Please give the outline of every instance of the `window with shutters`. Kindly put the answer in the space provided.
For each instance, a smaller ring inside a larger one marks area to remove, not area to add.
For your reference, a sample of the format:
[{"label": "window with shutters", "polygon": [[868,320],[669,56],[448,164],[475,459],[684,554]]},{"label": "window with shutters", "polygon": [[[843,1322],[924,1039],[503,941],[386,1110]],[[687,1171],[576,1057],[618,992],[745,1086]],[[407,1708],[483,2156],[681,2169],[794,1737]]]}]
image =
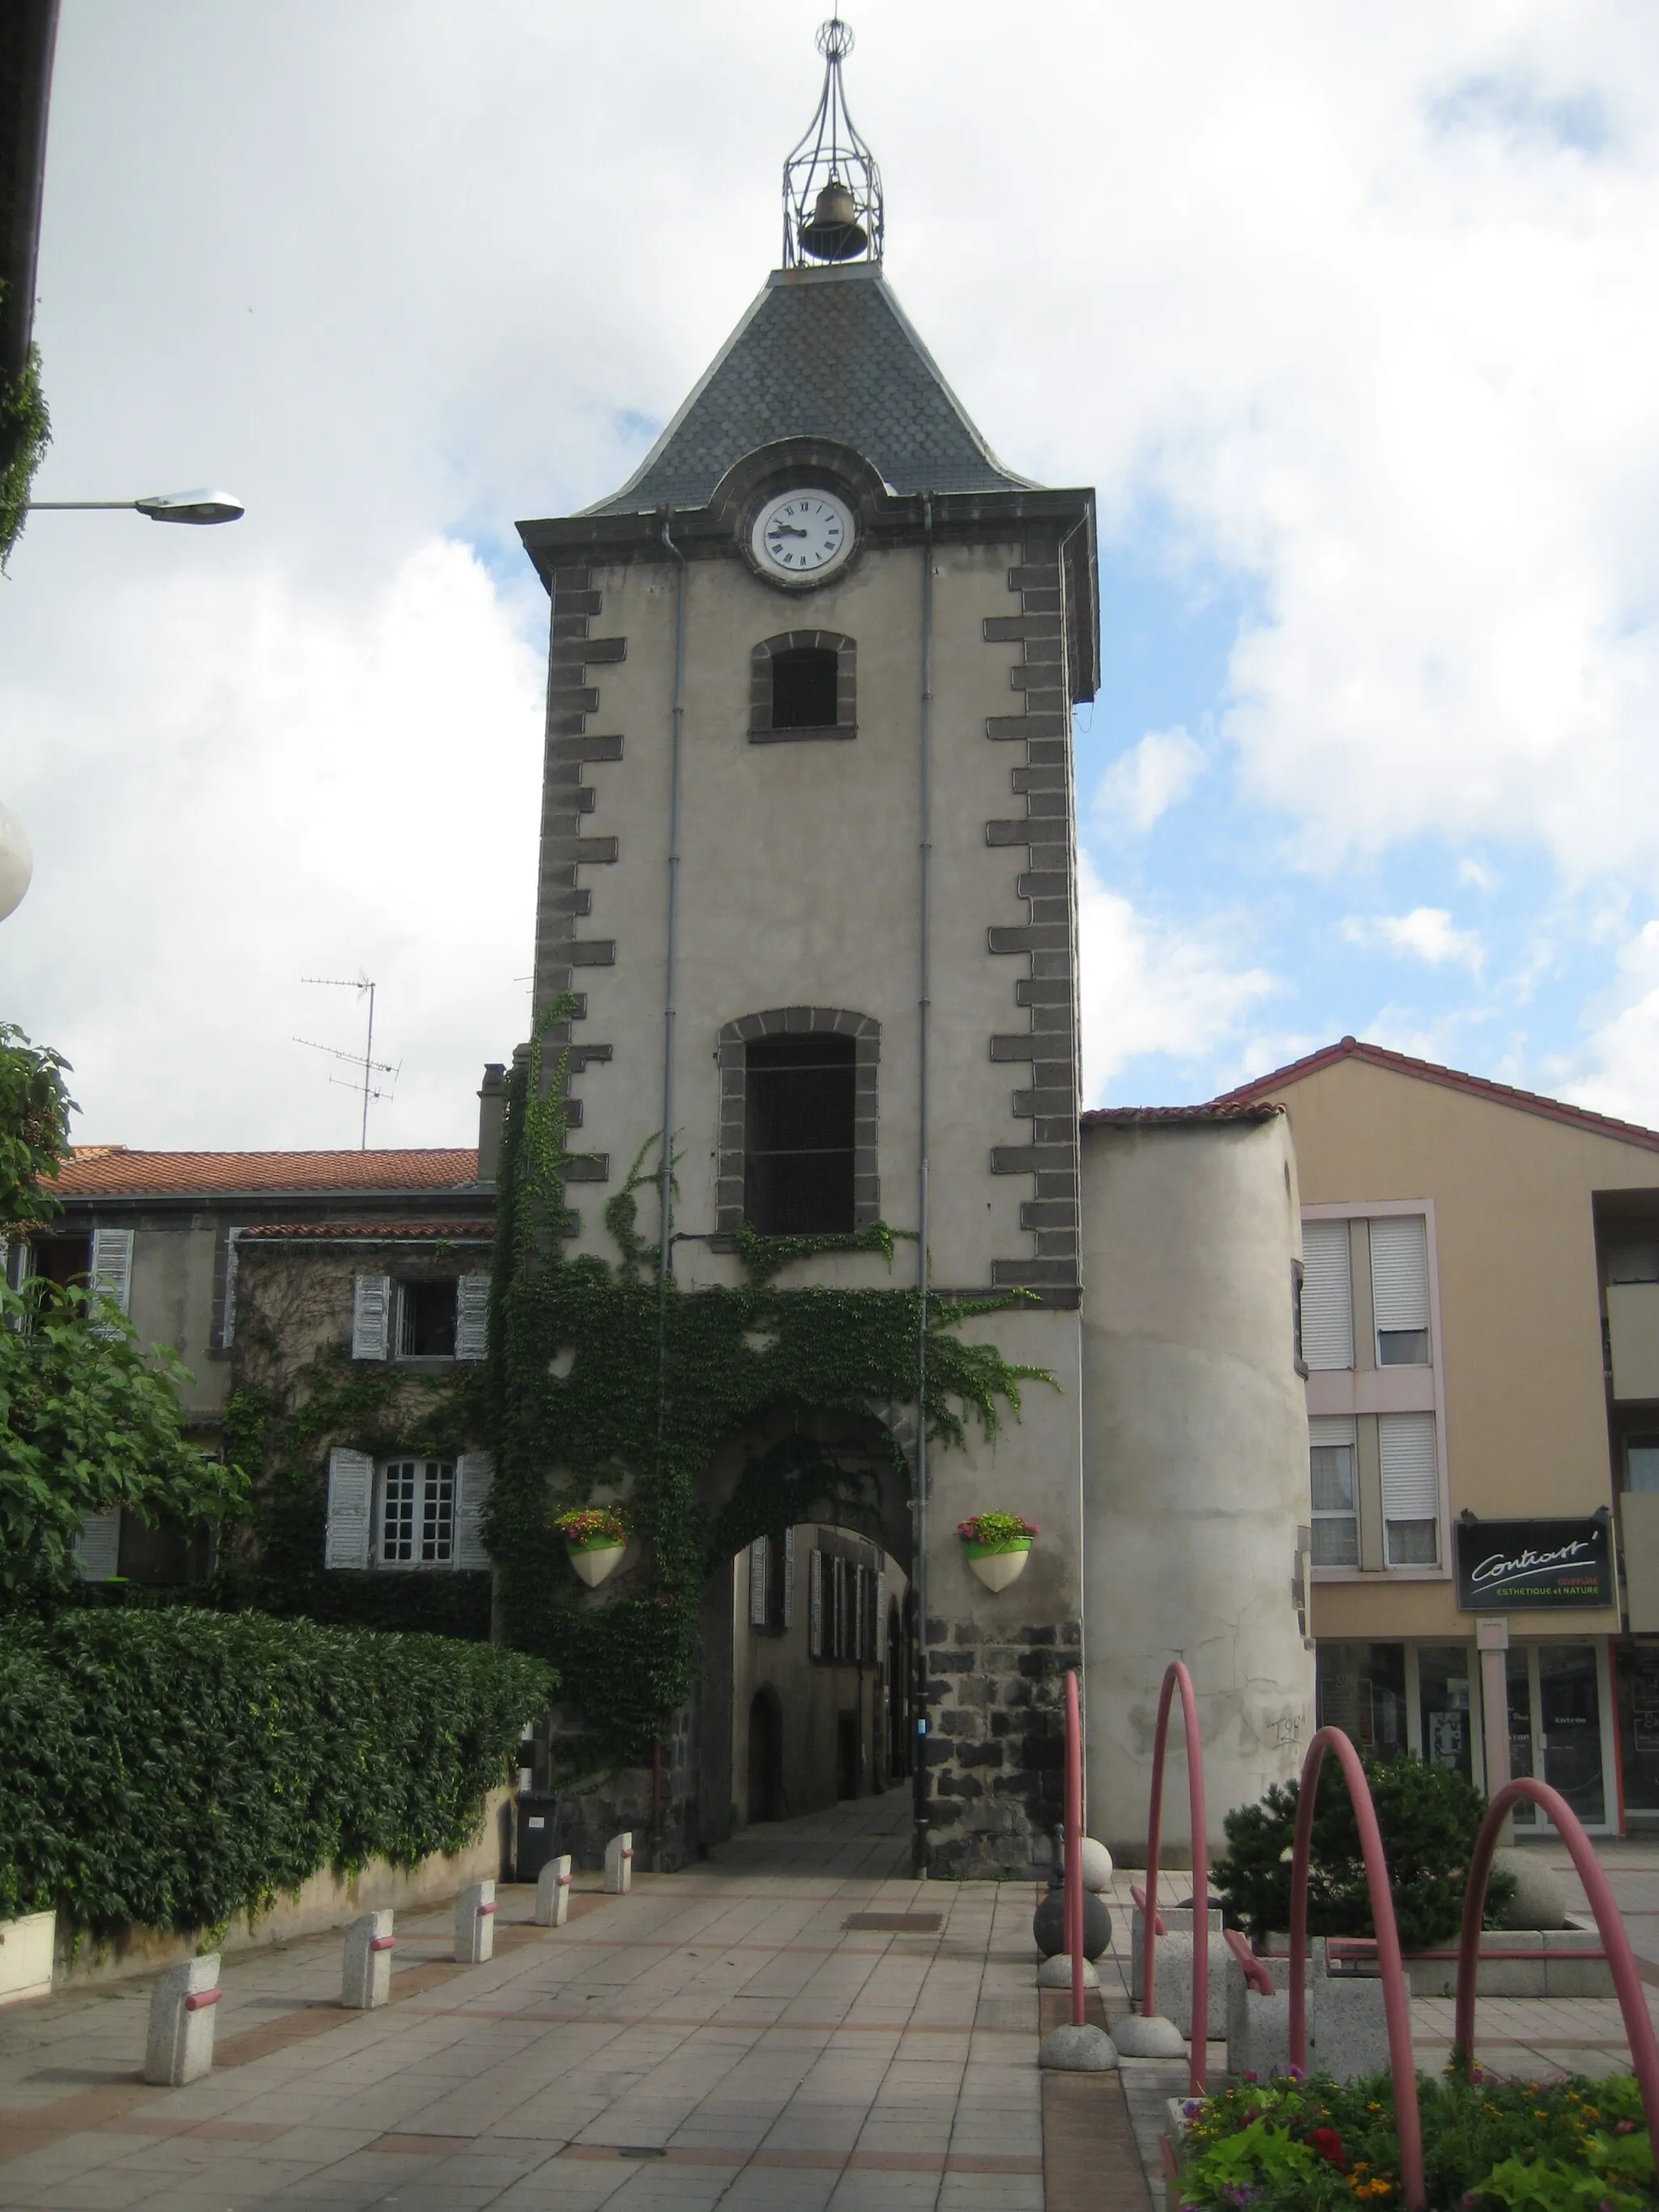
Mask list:
[{"label": "window with shutters", "polygon": [[450,1565],[455,1558],[456,1468],[454,1462],[424,1457],[389,1461],[382,1472],[378,1551],[380,1564],[386,1568]]},{"label": "window with shutters", "polygon": [[1309,1422],[1311,1501],[1311,1559],[1315,1566],[1357,1567],[1360,1562],[1356,1456],[1356,1422],[1348,1419],[1311,1419]]},{"label": "window with shutters", "polygon": [[361,1274],[355,1278],[351,1354],[355,1359],[447,1359],[481,1362],[486,1353],[489,1275],[479,1272],[458,1277],[422,1275],[396,1279],[386,1274]]},{"label": "window with shutters", "polygon": [[1438,1564],[1439,1486],[1436,1420],[1431,1412],[1382,1415],[1377,1419],[1385,1563],[1389,1566],[1431,1566]]},{"label": "window with shutters", "polygon": [[400,1358],[454,1358],[456,1345],[458,1281],[453,1278],[400,1282],[397,1286],[398,1352]]},{"label": "window with shutters", "polygon": [[749,1596],[749,1623],[751,1629],[761,1633],[784,1634],[793,1627],[794,1620],[793,1585],[795,1569],[795,1534],[793,1528],[779,1534],[757,1538],[748,1548]]},{"label": "window with shutters", "polygon": [[1425,1218],[1419,1213],[1377,1217],[1370,1221],[1370,1273],[1378,1367],[1430,1364],[1429,1282]]}]

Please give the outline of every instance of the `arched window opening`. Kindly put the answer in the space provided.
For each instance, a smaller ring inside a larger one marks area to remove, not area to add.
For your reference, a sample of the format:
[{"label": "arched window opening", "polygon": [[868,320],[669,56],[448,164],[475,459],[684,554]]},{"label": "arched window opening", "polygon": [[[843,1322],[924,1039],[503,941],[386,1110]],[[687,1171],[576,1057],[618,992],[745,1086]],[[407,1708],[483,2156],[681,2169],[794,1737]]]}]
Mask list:
[{"label": "arched window opening", "polygon": [[834,650],[819,647],[799,647],[775,653],[771,659],[773,729],[793,730],[835,727],[837,721],[838,656]]},{"label": "arched window opening", "polygon": [[746,1046],[746,1121],[744,1160],[744,1215],[752,1226],[765,1235],[846,1234],[854,1231],[856,1091],[854,1039],[838,1034],[808,1033],[751,1039]]}]

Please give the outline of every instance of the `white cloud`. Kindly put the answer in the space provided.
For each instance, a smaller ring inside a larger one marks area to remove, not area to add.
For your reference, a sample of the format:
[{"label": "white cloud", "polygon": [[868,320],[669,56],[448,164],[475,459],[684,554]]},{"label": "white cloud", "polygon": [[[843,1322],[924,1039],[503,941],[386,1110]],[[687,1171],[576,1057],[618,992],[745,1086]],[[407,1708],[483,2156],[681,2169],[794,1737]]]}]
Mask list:
[{"label": "white cloud", "polygon": [[1489,891],[1496,888],[1500,879],[1495,871],[1489,866],[1471,857],[1466,857],[1459,863],[1458,879],[1460,884],[1484,891]]},{"label": "white cloud", "polygon": [[1650,1127],[1659,1127],[1659,921],[1650,921],[1621,949],[1619,957],[1621,982],[1610,992],[1588,1041],[1589,1071],[1578,1081],[1563,1084],[1562,1095],[1591,1109]]},{"label": "white cloud", "polygon": [[1452,962],[1465,964],[1478,975],[1485,956],[1479,936],[1454,927],[1449,910],[1420,906],[1400,916],[1348,917],[1340,927],[1345,940],[1358,945],[1381,944],[1395,953],[1413,955],[1435,968]]},{"label": "white cloud", "polygon": [[[266,1042],[319,1019],[271,994],[311,963],[386,969],[389,1056],[405,1007],[443,1108],[405,1087],[386,1133],[461,1131],[476,1060],[521,1033],[521,1009],[453,977],[523,972],[533,880],[533,735],[534,665],[544,606],[512,536],[515,515],[567,512],[611,489],[708,362],[776,256],[776,166],[817,97],[809,18],[760,0],[562,12],[527,0],[476,0],[461,40],[441,0],[301,0],[266,11],[155,0],[144,8],[64,9],[51,132],[38,324],[56,430],[41,496],[112,495],[218,480],[248,500],[246,522],[198,534],[115,516],[37,516],[0,591],[3,788],[36,840],[37,884],[3,937],[8,1007],[78,1053],[101,1133],[252,1141],[321,1127]],[[1659,847],[1659,62],[1634,0],[1480,0],[1468,9],[1335,9],[1310,0],[1133,10],[1055,0],[1010,32],[994,0],[862,0],[848,87],[888,185],[889,276],[966,404],[1012,465],[1054,483],[1096,483],[1109,540],[1156,512],[1168,532],[1140,554],[1248,586],[1228,720],[1247,793],[1310,866],[1422,836],[1541,846],[1567,877],[1640,884]],[[1154,931],[1102,892],[1102,971],[1171,978],[1182,1006],[1234,1006],[1239,978],[1210,940]],[[421,621],[399,623],[431,548],[468,541],[487,567]],[[1126,819],[1176,802],[1138,748]],[[433,890],[426,860],[465,842],[457,895]],[[1023,313],[1007,314],[1006,270],[1018,266]],[[154,128],[184,100],[189,131]],[[1108,1024],[1095,1058],[1122,1064]]]},{"label": "white cloud", "polygon": [[1081,860],[1079,892],[1080,983],[1085,1096],[1096,1104],[1130,1062],[1154,1054],[1190,1062],[1208,1061],[1232,1036],[1255,1004],[1274,988],[1273,978],[1260,968],[1242,969],[1232,958],[1219,931],[1182,928],[1157,924],[1138,913],[1129,900],[1103,886],[1086,855]]},{"label": "white cloud", "polygon": [[1096,810],[1107,823],[1126,823],[1136,835],[1146,835],[1164,813],[1186,798],[1206,765],[1203,750],[1182,726],[1176,726],[1168,730],[1147,732],[1137,744],[1114,762],[1102,780]]},{"label": "white cloud", "polygon": [[74,670],[47,692],[0,673],[0,723],[29,729],[34,764],[15,793],[37,853],[34,888],[5,928],[8,1013],[70,1056],[87,1140],[218,1146],[356,1142],[360,1109],[295,1034],[359,1048],[363,1014],[350,994],[302,987],[301,975],[371,974],[378,983],[376,1057],[403,1064],[394,1103],[372,1109],[373,1141],[469,1143],[477,1122],[471,1096],[485,1059],[503,1059],[527,1025],[522,975],[530,966],[540,773],[541,666],[468,548],[435,540],[410,555],[378,599],[343,617],[277,575],[197,586],[188,605],[155,579],[114,595]]}]

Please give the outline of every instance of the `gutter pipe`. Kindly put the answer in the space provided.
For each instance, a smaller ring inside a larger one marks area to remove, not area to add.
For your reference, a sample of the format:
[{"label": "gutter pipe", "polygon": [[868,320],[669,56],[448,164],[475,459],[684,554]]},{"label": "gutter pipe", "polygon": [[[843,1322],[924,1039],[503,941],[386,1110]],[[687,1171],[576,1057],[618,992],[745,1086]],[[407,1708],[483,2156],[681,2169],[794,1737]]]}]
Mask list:
[{"label": "gutter pipe", "polygon": [[915,1609],[913,1869],[918,1879],[928,1878],[930,1842],[927,1705],[928,1679],[927,1614],[928,1473],[926,1391],[929,1288],[931,926],[933,579],[932,499],[923,493],[920,781],[919,788],[920,939],[918,1021],[918,1305],[916,1442],[915,1461],[915,1550],[913,1585]]}]

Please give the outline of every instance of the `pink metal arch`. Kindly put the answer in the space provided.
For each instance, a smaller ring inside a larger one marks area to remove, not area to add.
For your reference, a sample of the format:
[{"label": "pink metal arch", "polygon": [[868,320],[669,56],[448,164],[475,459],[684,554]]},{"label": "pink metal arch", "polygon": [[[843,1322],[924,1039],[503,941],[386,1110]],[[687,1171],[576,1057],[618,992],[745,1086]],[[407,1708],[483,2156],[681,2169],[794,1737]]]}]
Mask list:
[{"label": "pink metal arch", "polygon": [[1457,1966],[1454,2048],[1466,2058],[1473,2059],[1479,1944],[1492,1856],[1504,1816],[1513,1804],[1525,1798],[1537,1804],[1553,1821],[1570,1852],[1592,1909],[1615,1985],[1650,2130],[1659,2139],[1659,2045],[1644,1996],[1637,1965],[1613,1893],[1581,1822],[1560,1795],[1547,1784],[1533,1778],[1516,1778],[1494,1795],[1478,1836],[1468,1872]]},{"label": "pink metal arch", "polygon": [[1402,2193],[1407,2212],[1421,2212],[1425,2202],[1420,2118],[1410,2026],[1409,2002],[1382,1844],[1373,1802],[1358,1753],[1342,1730],[1328,1726],[1318,1730],[1310,1742],[1301,1776],[1292,1857],[1289,1975],[1289,2058],[1297,2068],[1306,2068],[1306,1968],[1308,1900],[1312,1831],[1318,1776],[1327,1751],[1334,1753],[1342,1769],[1358,1828],[1382,1974],[1400,2150]]},{"label": "pink metal arch", "polygon": [[1181,1691],[1188,1778],[1194,1884],[1193,2026],[1189,2081],[1192,2095],[1204,2095],[1206,2087],[1209,1973],[1207,1841],[1200,1740],[1195,1697],[1188,1670],[1177,1660],[1167,1668],[1160,1692],[1152,1765],[1147,1842],[1146,1906],[1143,1913],[1143,2017],[1155,2013],[1156,1939],[1162,1928],[1157,1910],[1158,1864],[1165,1753],[1171,1702],[1177,1685]]}]

